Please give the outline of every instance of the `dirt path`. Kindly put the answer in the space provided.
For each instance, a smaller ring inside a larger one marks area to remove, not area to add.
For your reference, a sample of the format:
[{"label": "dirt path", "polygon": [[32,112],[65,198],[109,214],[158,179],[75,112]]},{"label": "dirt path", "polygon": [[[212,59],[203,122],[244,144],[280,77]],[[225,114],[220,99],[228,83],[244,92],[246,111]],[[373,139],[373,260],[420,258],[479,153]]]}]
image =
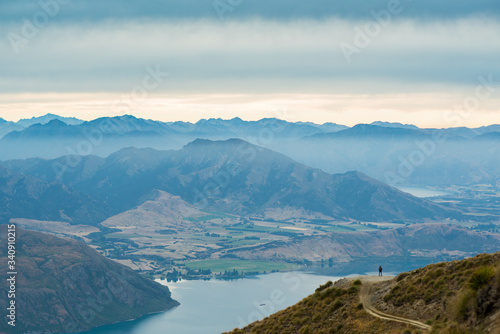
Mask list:
[{"label": "dirt path", "polygon": [[362,283],[360,291],[360,300],[366,312],[374,316],[385,320],[394,321],[398,322],[412,325],[420,328],[426,330],[430,330],[431,326],[418,321],[400,317],[384,313],[376,309],[371,302],[370,289],[373,284],[378,282],[387,281],[395,278],[391,276],[385,276],[381,277],[377,276],[363,276],[354,278],[355,279],[360,279]]}]

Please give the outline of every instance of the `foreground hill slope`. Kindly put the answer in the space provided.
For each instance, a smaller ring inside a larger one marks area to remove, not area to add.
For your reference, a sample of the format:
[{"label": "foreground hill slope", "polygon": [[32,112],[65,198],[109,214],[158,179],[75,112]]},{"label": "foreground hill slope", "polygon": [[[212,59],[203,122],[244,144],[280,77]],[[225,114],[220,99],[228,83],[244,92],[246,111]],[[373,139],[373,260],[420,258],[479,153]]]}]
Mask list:
[{"label": "foreground hill slope", "polygon": [[[4,320],[0,324],[0,332],[18,333],[33,332],[74,332],[87,330],[96,326],[137,318],[145,314],[164,311],[179,304],[171,298],[169,289],[141,276],[127,267],[105,258],[85,244],[69,239],[65,239],[41,233],[24,230],[17,228],[16,263],[18,270],[16,285],[17,325],[12,329]],[[7,247],[1,247],[1,268],[7,268]],[[0,225],[1,244],[7,245],[6,225]],[[7,294],[1,294],[0,306],[4,311],[7,307]],[[7,291],[7,282],[3,279],[1,285],[3,291]]]},{"label": "foreground hill slope", "polygon": [[[403,274],[388,280],[367,279],[366,277],[344,279],[334,284],[329,282],[318,288],[316,292],[295,305],[288,308],[258,322],[253,323],[242,329],[236,329],[230,332],[234,334],[251,333],[343,333],[347,334],[358,333],[386,333],[390,334],[413,333],[489,333],[496,334],[500,332],[500,252],[492,255],[482,254],[470,259],[435,264]],[[367,303],[374,306],[379,316],[374,315],[372,311],[366,312]],[[385,314],[392,319],[397,317],[401,322],[379,318]],[[359,301],[365,300],[365,305]]]}]

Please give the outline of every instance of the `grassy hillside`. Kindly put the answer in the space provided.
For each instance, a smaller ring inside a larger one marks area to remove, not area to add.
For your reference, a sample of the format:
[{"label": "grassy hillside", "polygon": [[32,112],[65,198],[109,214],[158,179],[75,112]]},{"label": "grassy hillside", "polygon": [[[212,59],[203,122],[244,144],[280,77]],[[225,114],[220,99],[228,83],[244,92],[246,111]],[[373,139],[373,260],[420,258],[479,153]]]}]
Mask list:
[{"label": "grassy hillside", "polygon": [[400,274],[386,289],[390,288],[376,304],[377,308],[386,312],[420,320],[432,324],[434,333],[480,333],[491,332],[496,326],[496,333],[500,333],[500,253],[492,254],[482,254],[466,260],[434,264],[411,272]]},{"label": "grassy hillside", "polygon": [[359,301],[360,281],[353,281],[348,286],[338,287],[329,282],[319,287],[315,293],[304,299],[297,304],[270,316],[259,322],[255,322],[242,329],[234,329],[231,334],[256,333],[266,334],[283,333],[291,334],[295,333],[306,334],[375,333],[400,334],[410,327],[404,324],[383,321],[370,315],[364,311],[363,306]]},{"label": "grassy hillside", "polygon": [[236,329],[230,332],[234,334],[247,333],[347,333],[395,333],[399,334],[424,333],[429,331],[406,324],[377,318],[367,313],[360,301],[359,292],[361,288],[368,292],[370,300],[377,310],[384,313],[422,322],[431,326],[430,333],[463,334],[474,333],[500,333],[500,252],[492,255],[484,254],[465,260],[434,264],[411,272],[403,273],[391,280],[373,283],[357,280],[342,280],[334,284],[329,282],[318,288],[316,292],[295,305],[288,308],[258,322],[253,323],[242,329]]}]

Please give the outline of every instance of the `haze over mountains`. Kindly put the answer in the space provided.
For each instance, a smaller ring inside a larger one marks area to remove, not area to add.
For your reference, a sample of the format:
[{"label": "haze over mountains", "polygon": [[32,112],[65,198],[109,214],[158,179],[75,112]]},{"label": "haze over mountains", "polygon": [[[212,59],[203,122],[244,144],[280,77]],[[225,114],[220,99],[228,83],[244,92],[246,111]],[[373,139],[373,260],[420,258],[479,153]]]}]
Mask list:
[{"label": "haze over mountains", "polygon": [[[0,142],[0,224],[14,222],[35,230],[43,228],[50,233],[70,236],[89,243],[103,254],[151,275],[179,275],[192,260],[283,262],[289,264],[334,262],[340,265],[363,260],[429,261],[433,259],[464,257],[482,251],[498,251],[500,244],[497,232],[497,190],[492,190],[482,205],[483,211],[476,211],[473,205],[443,198],[429,200],[416,197],[395,188],[387,183],[437,185],[488,183],[498,185],[500,126],[471,129],[420,129],[412,125],[379,122],[348,127],[332,124],[292,123],[274,119],[247,122],[237,118],[231,120],[209,119],[192,124],[183,122],[165,123],[126,116],[99,119],[88,122],[48,115],[42,118],[4,124],[3,129],[22,127],[6,134]],[[92,291],[103,288],[102,281],[121,268],[80,244],[22,231],[20,241],[21,251],[35,254],[22,259],[30,269],[27,273],[55,283],[38,295],[29,289],[26,309],[32,313],[32,305],[56,305],[38,318],[33,328],[49,321],[49,315],[64,310],[54,326],[59,332],[62,324],[75,315],[76,305],[82,302],[81,285]],[[92,324],[77,323],[79,329],[141,315],[130,310],[141,309],[150,294],[158,293],[150,311],[161,310],[175,305],[167,291],[127,272],[119,279],[141,287],[123,300],[116,296],[112,314],[100,314]],[[79,276],[74,272],[81,266],[85,272],[95,272],[97,276]],[[70,289],[75,297],[68,300],[62,292]],[[66,259],[62,266],[56,264],[60,252]],[[52,295],[57,302],[50,304]],[[89,285],[95,281],[102,285]]]},{"label": "haze over mountains", "polygon": [[[115,214],[131,209],[149,199],[158,189],[177,196],[201,209],[247,216],[254,215],[284,219],[295,217],[311,217],[346,220],[381,221],[400,220],[419,221],[461,217],[461,212],[451,207],[446,207],[409,195],[358,172],[332,175],[299,163],[283,155],[238,139],[215,141],[198,139],[177,151],[161,151],[131,148],[121,150],[105,158],[86,156],[73,168],[68,167],[66,157],[53,160],[35,159],[9,161],[2,163],[5,167],[48,182],[61,182],[87,196],[99,201]],[[60,166],[68,168],[60,175]]]},{"label": "haze over mountains", "polygon": [[329,173],[342,173],[355,170],[386,183],[394,185],[417,185],[432,186],[467,185],[482,183],[497,184],[500,173],[500,124],[477,128],[421,129],[416,126],[396,123],[376,122],[370,125],[358,125],[351,128],[331,123],[321,125],[301,122],[295,123],[272,119],[249,122],[236,118],[229,120],[216,119],[202,120],[194,124],[185,122],[162,122],[140,119],[130,116],[103,118],[85,122],[70,118],[63,118],[51,114],[37,119],[0,123],[0,160],[23,159],[36,157],[52,159],[67,155],[80,156],[94,155],[105,157],[123,148],[130,147],[160,149],[179,149],[188,143],[198,139],[224,140],[232,138],[239,138],[284,154],[306,165],[324,170]]}]

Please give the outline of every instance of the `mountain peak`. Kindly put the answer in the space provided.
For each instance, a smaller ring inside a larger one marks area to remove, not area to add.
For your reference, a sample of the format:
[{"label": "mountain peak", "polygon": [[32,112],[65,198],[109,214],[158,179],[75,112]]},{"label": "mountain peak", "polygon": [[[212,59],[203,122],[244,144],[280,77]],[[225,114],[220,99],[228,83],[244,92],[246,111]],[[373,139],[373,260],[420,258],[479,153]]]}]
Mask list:
[{"label": "mountain peak", "polygon": [[374,121],[376,122],[373,122],[369,125],[381,126],[379,127],[396,128],[415,129],[415,130],[420,129],[416,126],[411,124],[404,124],[396,122]]},{"label": "mountain peak", "polygon": [[38,117],[33,117],[29,119],[22,119],[17,122],[17,124],[27,128],[33,125],[38,124],[46,124],[52,121],[53,120],[58,120],[68,125],[77,125],[83,123],[83,121],[73,117],[64,117],[50,113],[46,113],[48,114]]},{"label": "mountain peak", "polygon": [[54,119],[50,121],[45,125],[52,127],[58,126],[56,127],[68,126],[67,124],[62,121],[58,119]]}]

